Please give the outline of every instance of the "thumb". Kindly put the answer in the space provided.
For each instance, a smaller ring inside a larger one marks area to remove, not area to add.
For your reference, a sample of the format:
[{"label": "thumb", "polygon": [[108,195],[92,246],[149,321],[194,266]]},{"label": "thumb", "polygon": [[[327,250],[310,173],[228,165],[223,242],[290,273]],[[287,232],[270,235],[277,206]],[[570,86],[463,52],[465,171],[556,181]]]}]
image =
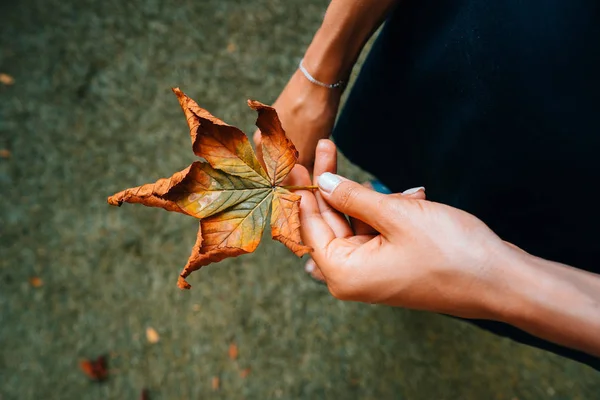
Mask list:
[{"label": "thumb", "polygon": [[390,218],[387,205],[390,202],[396,201],[396,199],[388,195],[379,193],[360,184],[342,177],[338,175],[327,172],[318,177],[317,182],[321,193],[324,199],[335,209],[347,215],[358,219],[368,224],[381,233],[391,233],[393,229],[392,225],[394,218]]}]

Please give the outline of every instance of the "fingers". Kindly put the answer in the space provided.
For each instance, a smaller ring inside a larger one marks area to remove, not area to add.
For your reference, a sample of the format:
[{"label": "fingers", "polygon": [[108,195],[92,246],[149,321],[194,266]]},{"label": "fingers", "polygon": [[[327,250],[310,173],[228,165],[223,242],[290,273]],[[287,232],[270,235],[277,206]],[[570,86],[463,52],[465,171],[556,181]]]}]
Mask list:
[{"label": "fingers", "polygon": [[[320,212],[317,200],[312,192],[308,190],[299,190],[295,192],[302,196],[300,207],[300,225],[302,240],[304,244],[313,248],[315,252],[322,252],[336,236],[334,232],[324,219]],[[310,182],[310,178],[307,170],[303,166],[298,166],[293,169],[291,173],[295,182]]]},{"label": "fingers", "polygon": [[374,235],[378,234],[377,230],[371,226],[364,222],[356,218],[350,218],[350,223],[353,231],[355,235]]},{"label": "fingers", "polygon": [[[350,217],[350,224],[355,235],[374,235],[379,234],[374,228],[362,221],[358,219]],[[362,183],[363,186],[369,189],[375,190],[381,192],[379,193],[384,193],[374,187],[372,181],[367,181]],[[388,190],[387,187],[384,189]]]},{"label": "fingers", "polygon": [[337,172],[337,150],[335,144],[331,140],[325,139],[321,139],[318,143],[315,152],[316,158],[314,168],[314,175],[318,176],[326,172],[335,173]]},{"label": "fingers", "polygon": [[254,134],[253,137],[253,141],[255,145],[255,152],[258,160],[264,168],[266,168],[263,157],[262,148],[262,140],[261,133],[259,129],[257,129]]},{"label": "fingers", "polygon": [[317,281],[322,282],[326,282],[326,279],[322,272],[315,262],[311,257],[306,263],[305,266],[305,272],[311,275],[312,278]]},{"label": "fingers", "polygon": [[312,185],[309,174],[306,168],[302,165],[296,164],[290,172],[286,178],[285,183],[286,185],[295,186],[308,186]]},{"label": "fingers", "polygon": [[386,209],[391,209],[388,204],[396,200],[392,197],[381,194],[364,186],[331,173],[324,173],[318,179],[318,183],[320,190],[322,196],[332,207],[341,212],[350,216],[358,219],[373,227],[377,231],[383,233],[389,233],[393,231],[393,225],[397,223]]},{"label": "fingers", "polygon": [[400,194],[405,198],[407,198],[419,200],[425,200],[426,198],[425,188],[422,185],[421,187],[417,187],[405,190],[405,191]]},{"label": "fingers", "polygon": [[[318,142],[316,149],[316,154],[313,177],[316,185],[319,176],[325,173],[336,173],[337,167],[337,150],[335,145],[331,140],[323,139]],[[348,237],[353,235],[353,231],[344,215],[331,207],[323,198],[319,191],[315,195],[319,209],[325,221],[333,230],[336,237]]]}]

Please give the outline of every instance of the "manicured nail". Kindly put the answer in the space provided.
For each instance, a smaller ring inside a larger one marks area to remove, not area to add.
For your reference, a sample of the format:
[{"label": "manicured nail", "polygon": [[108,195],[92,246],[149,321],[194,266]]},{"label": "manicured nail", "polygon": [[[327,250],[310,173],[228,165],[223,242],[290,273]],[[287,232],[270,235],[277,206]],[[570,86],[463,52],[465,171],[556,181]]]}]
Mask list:
[{"label": "manicured nail", "polygon": [[318,185],[323,191],[327,193],[331,193],[343,180],[337,175],[327,172],[326,172],[318,177]]},{"label": "manicured nail", "polygon": [[416,193],[419,191],[425,191],[425,189],[422,185],[421,187],[417,187],[405,190],[402,194],[407,195],[411,195]]},{"label": "manicured nail", "polygon": [[305,271],[310,274],[311,273],[314,271],[316,265],[312,259],[310,259],[305,265]]}]

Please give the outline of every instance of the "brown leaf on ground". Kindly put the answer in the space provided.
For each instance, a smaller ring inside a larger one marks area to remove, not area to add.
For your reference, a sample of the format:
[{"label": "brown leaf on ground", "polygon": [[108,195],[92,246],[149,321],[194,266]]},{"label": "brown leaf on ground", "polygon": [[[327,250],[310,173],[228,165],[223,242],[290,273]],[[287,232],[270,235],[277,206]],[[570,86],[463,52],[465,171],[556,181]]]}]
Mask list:
[{"label": "brown leaf on ground", "polygon": [[231,343],[229,346],[228,353],[230,359],[232,360],[236,360],[238,357],[238,348],[236,344],[235,343]]},{"label": "brown leaf on ground", "polygon": [[154,344],[159,342],[160,338],[159,334],[157,332],[154,328],[150,327],[147,327],[146,330],[146,336],[148,343]]},{"label": "brown leaf on ground", "polygon": [[36,276],[33,276],[29,278],[29,282],[32,287],[37,288],[43,286],[43,280],[40,278]]},{"label": "brown leaf on ground", "polygon": [[11,157],[11,152],[7,149],[0,149],[0,158],[2,158],[7,159]]},{"label": "brown leaf on ground", "polygon": [[228,53],[232,53],[236,51],[237,47],[235,43],[231,42],[229,42],[226,49]]},{"label": "brown leaf on ground", "polygon": [[149,391],[146,389],[142,389],[141,393],[140,394],[140,400],[150,400]]},{"label": "brown leaf on ground", "polygon": [[211,386],[213,391],[215,391],[219,390],[220,386],[220,379],[218,376],[214,376],[211,381]]},{"label": "brown leaf on ground", "polygon": [[95,360],[85,359],[80,362],[80,368],[91,380],[99,382],[106,380],[108,376],[107,361],[105,356],[98,356]]},{"label": "brown leaf on ground", "polygon": [[240,377],[245,379],[250,374],[251,370],[251,368],[244,368],[240,373]]},{"label": "brown leaf on ground", "polygon": [[5,73],[0,73],[0,83],[1,83],[8,86],[11,85],[13,85],[15,81],[13,77]]},{"label": "brown leaf on ground", "polygon": [[300,257],[312,249],[302,244],[300,233],[299,206],[301,197],[289,191],[298,188],[282,186],[283,181],[297,163],[298,153],[292,142],[287,138],[274,108],[249,99],[248,105],[259,113],[256,124],[261,131],[264,168],[258,160],[246,135],[240,130],[216,118],[175,87],[176,94],[189,126],[193,153],[206,161],[197,161],[168,178],[122,191],[108,198],[109,204],[120,206],[123,202],[136,203],[182,213],[199,219],[197,239],[187,263],[178,279],[178,286],[184,290],[191,287],[185,279],[194,271],[223,259],[253,252],[259,244],[271,211],[270,222],[273,239],[278,240]]}]

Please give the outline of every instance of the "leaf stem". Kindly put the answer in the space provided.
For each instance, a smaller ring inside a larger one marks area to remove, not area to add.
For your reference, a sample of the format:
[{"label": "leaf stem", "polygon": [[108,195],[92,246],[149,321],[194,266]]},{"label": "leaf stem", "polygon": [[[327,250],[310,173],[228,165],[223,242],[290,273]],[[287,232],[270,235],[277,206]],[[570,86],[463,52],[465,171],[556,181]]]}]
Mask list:
[{"label": "leaf stem", "polygon": [[281,188],[289,190],[314,190],[318,189],[318,186],[295,186],[291,185],[293,186],[281,186]]}]

